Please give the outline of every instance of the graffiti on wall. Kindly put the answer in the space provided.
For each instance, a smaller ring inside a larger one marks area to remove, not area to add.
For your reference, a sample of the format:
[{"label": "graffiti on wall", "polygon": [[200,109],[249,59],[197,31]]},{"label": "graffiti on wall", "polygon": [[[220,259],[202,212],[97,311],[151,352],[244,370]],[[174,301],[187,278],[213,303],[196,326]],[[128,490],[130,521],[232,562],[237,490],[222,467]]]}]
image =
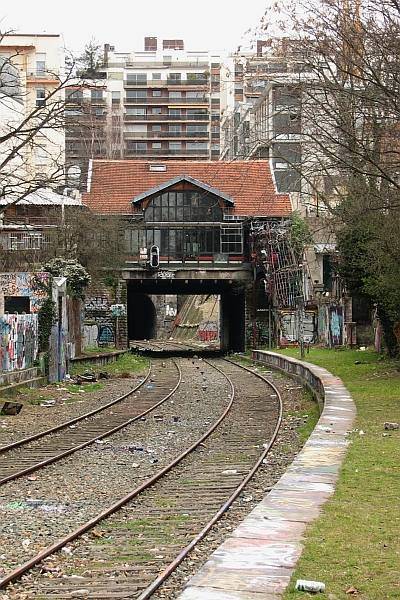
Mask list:
[{"label": "graffiti on wall", "polygon": [[197,335],[200,340],[204,342],[216,340],[218,339],[218,323],[214,321],[207,321],[199,324]]},{"label": "graffiti on wall", "polygon": [[329,306],[329,337],[331,346],[337,346],[342,345],[343,341],[343,308],[340,306]]},{"label": "graffiti on wall", "polygon": [[0,318],[0,371],[12,371],[32,367],[37,356],[38,348],[38,317],[34,314],[21,315],[13,314],[7,314]]},{"label": "graffiti on wall", "polygon": [[94,346],[101,344],[111,343],[108,340],[114,341],[115,337],[111,311],[112,300],[100,291],[96,294],[89,296],[85,299],[84,310],[84,328],[83,347]]},{"label": "graffiti on wall", "polygon": [[[40,272],[36,273],[32,272],[11,272],[9,273],[0,273],[0,290],[2,295],[7,296],[26,296],[30,298],[30,305],[31,313],[37,313],[40,308],[42,302],[48,296],[44,286],[48,283],[49,274],[45,272]],[[38,285],[38,282],[43,284],[45,285]]]},{"label": "graffiti on wall", "polygon": [[67,332],[58,322],[53,325],[50,336],[50,345],[51,351],[49,354],[49,380],[51,383],[64,380],[66,375],[67,359]]},{"label": "graffiti on wall", "polygon": [[109,307],[109,303],[107,298],[103,296],[98,296],[94,297],[90,297],[86,299],[85,304],[85,312],[88,317],[92,313],[96,314],[100,313],[104,313],[108,311]]},{"label": "graffiti on wall", "polygon": [[110,324],[103,324],[98,326],[98,343],[101,344],[105,344],[114,343],[115,341],[114,327],[112,323],[108,323]]},{"label": "graffiti on wall", "polygon": [[[255,346],[266,345],[270,342],[269,326],[268,322],[260,319],[256,319],[249,322],[247,326],[246,335],[246,340],[247,345]],[[273,324],[271,322],[271,343],[274,336],[273,328]]]},{"label": "graffiti on wall", "polygon": [[318,338],[319,342],[324,342],[322,343],[328,344],[328,337],[329,339],[328,330],[328,325],[329,321],[327,313],[327,306],[320,306],[318,309]]},{"label": "graffiti on wall", "polygon": [[[299,316],[297,311],[289,311],[287,312],[283,312],[279,314],[280,335],[279,344],[284,345],[290,343],[294,343],[299,341]],[[316,317],[315,312],[305,311],[304,315],[303,330],[303,338],[305,343],[312,343],[315,341]]]}]

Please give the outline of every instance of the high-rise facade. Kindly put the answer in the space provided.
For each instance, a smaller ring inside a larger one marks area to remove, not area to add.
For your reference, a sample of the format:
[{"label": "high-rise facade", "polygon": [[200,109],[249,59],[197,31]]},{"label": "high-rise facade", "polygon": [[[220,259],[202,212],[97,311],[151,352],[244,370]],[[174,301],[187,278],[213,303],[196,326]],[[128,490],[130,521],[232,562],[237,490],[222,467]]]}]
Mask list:
[{"label": "high-rise facade", "polygon": [[[85,112],[95,118],[96,140],[86,127],[86,134],[78,133],[67,135],[67,153],[69,165],[81,157],[85,159],[96,157],[113,158],[175,159],[218,160],[220,155],[221,61],[219,56],[214,56],[206,51],[185,51],[183,40],[159,40],[153,37],[146,37],[143,51],[129,53],[117,52],[113,46],[105,44],[103,65],[98,71],[99,78],[80,90],[75,90],[80,102],[90,108]],[[72,110],[69,119],[70,125],[75,122]],[[88,144],[88,136],[94,144]],[[77,103],[72,96],[71,101]]]},{"label": "high-rise facade", "polygon": [[301,158],[301,87],[305,74],[305,63],[292,40],[280,40],[276,43],[262,40],[258,42],[256,53],[238,54],[232,56],[233,66],[232,89],[231,97],[235,99],[227,108],[222,116],[221,131],[221,159],[225,160],[269,158],[273,172],[278,191],[283,192],[299,191],[300,183],[297,166]]}]

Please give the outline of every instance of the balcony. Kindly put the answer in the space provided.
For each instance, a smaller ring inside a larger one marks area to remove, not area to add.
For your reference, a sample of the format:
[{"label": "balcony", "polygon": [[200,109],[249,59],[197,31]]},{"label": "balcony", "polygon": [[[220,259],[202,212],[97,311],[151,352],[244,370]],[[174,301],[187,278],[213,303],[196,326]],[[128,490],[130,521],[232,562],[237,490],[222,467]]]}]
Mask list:
[{"label": "balcony", "polygon": [[121,70],[125,68],[154,68],[155,70],[159,70],[165,68],[184,68],[209,69],[209,61],[141,61],[111,62],[111,61],[107,64],[107,68],[120,68]]},{"label": "balcony", "polygon": [[167,80],[155,79],[151,79],[144,81],[132,81],[124,80],[124,87],[129,89],[130,88],[145,88],[149,87],[154,88],[160,88],[180,86],[208,86],[209,83],[207,79],[190,79],[176,80],[167,78]]},{"label": "balcony", "polygon": [[190,121],[209,121],[210,117],[209,114],[185,115],[187,114],[177,115],[160,114],[156,115],[151,114],[137,115],[133,115],[125,113],[124,116],[124,120],[132,122],[133,121],[138,122],[149,121],[153,122],[172,121],[172,122],[179,121],[183,122]]},{"label": "balcony", "polygon": [[209,135],[207,131],[203,132],[185,132],[187,131],[175,132],[161,131],[134,132],[124,131],[124,139],[145,139],[180,138],[195,138],[208,139]]},{"label": "balcony", "polygon": [[210,150],[206,149],[202,149],[196,150],[181,148],[183,149],[172,149],[166,148],[141,150],[125,148],[125,156],[133,156],[137,157],[144,156],[208,156]]},{"label": "balcony", "polygon": [[171,98],[162,96],[160,97],[155,97],[133,98],[124,98],[124,104],[140,104],[145,105],[150,104],[154,105],[167,104],[209,104],[209,99],[205,96],[198,98]]},{"label": "balcony", "polygon": [[0,232],[0,246],[3,250],[14,251],[38,251],[46,249],[50,244],[50,237],[48,233],[38,230],[32,231],[24,231]]},{"label": "balcony", "polygon": [[193,85],[198,86],[208,86],[208,82],[209,83],[207,79],[185,79],[177,80],[169,78],[167,78],[167,86],[189,86]]},{"label": "balcony", "polygon": [[49,71],[41,70],[31,71],[27,73],[27,81],[37,83],[45,83],[49,82],[53,83],[59,81],[59,74],[57,68],[53,71]]}]

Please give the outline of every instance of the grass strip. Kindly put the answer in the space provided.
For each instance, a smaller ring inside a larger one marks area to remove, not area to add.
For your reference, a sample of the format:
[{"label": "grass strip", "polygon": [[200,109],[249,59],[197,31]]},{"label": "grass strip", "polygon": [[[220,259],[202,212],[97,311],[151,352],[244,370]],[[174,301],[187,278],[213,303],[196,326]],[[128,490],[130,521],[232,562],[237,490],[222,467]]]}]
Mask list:
[{"label": "grass strip", "polygon": [[145,373],[148,368],[149,362],[148,358],[131,353],[126,353],[118,356],[116,361],[107,363],[103,365],[97,365],[89,361],[73,363],[70,364],[70,372],[72,376],[84,373],[86,371],[97,373],[101,371],[106,372],[113,376],[118,377],[141,373]]},{"label": "grass strip", "polygon": [[[357,419],[354,430],[349,437],[351,443],[342,468],[334,496],[325,506],[320,517],[307,531],[304,551],[299,561],[289,587],[284,596],[285,600],[300,600],[313,595],[293,590],[296,580],[303,579],[322,581],[326,584],[326,592],[318,595],[333,600],[347,599],[353,597],[364,600],[400,599],[400,431],[384,431],[384,421],[400,422],[400,366],[398,361],[390,360],[370,351],[311,349],[305,360],[323,367],[341,378],[351,394],[357,406]],[[299,358],[298,348],[279,352]]]}]

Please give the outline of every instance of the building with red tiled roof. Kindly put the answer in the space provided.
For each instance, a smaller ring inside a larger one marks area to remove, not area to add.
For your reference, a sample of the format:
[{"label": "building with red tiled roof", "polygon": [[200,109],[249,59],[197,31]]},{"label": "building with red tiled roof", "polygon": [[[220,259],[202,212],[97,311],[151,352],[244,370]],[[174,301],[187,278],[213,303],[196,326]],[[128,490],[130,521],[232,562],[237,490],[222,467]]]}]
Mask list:
[{"label": "building with red tiled roof", "polygon": [[129,215],[136,211],[140,203],[133,204],[133,200],[139,197],[143,199],[150,196],[167,184],[171,187],[177,184],[179,178],[183,179],[187,175],[187,181],[195,185],[195,179],[205,192],[211,187],[213,195],[228,198],[232,201],[226,204],[229,214],[239,216],[276,217],[286,217],[292,212],[289,195],[276,193],[268,160],[226,162],[222,161],[167,161],[160,163],[141,160],[94,160],[88,177],[88,192],[83,194],[83,202],[95,213]]},{"label": "building with red tiled roof", "polygon": [[104,215],[107,220],[119,217],[124,221],[126,250],[128,254],[121,276],[125,281],[127,314],[126,322],[120,331],[127,331],[129,339],[146,339],[152,337],[155,330],[156,311],[150,298],[164,294],[180,296],[195,295],[215,295],[220,297],[220,339],[222,348],[238,351],[244,350],[245,331],[246,289],[254,280],[255,270],[252,261],[252,223],[267,220],[280,220],[291,215],[290,196],[277,193],[267,160],[223,162],[205,161],[163,161],[157,162],[125,160],[94,160],[89,169],[87,192],[83,194],[83,203],[93,212]]}]

